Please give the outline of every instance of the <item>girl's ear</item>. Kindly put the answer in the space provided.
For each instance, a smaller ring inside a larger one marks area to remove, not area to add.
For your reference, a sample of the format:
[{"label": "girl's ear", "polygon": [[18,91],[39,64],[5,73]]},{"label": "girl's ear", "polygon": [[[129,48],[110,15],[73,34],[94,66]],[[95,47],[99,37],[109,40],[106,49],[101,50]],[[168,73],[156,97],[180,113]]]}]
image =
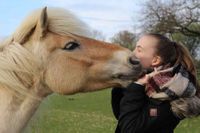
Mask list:
[{"label": "girl's ear", "polygon": [[161,65],[162,61],[160,56],[155,56],[152,61],[152,66],[155,67]]}]

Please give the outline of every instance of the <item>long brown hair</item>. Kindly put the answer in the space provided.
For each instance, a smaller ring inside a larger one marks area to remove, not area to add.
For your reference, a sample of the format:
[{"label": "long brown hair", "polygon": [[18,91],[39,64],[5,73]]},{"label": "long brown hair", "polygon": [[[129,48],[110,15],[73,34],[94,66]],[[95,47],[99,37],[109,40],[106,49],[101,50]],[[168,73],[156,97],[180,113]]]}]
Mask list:
[{"label": "long brown hair", "polygon": [[198,95],[200,96],[200,86],[198,82],[197,75],[197,71],[193,60],[191,56],[189,51],[188,50],[183,44],[172,41],[168,38],[160,34],[152,33],[148,33],[150,34],[146,34],[146,35],[154,37],[158,41],[157,44],[157,56],[158,54],[161,58],[163,63],[166,64],[170,63],[171,65],[180,64],[189,72],[190,72],[191,76],[190,78],[197,88]]},{"label": "long brown hair", "polygon": [[173,113],[177,116],[181,118],[186,117],[192,117],[200,115],[200,86],[197,77],[197,71],[193,60],[188,50],[183,44],[174,42],[162,35],[158,34],[151,33],[146,35],[151,36],[158,40],[157,47],[157,49],[156,54],[160,56],[162,60],[163,63],[166,64],[170,63],[171,65],[180,64],[191,74],[190,79],[194,84],[197,90],[195,96],[187,98],[180,98],[176,100],[170,102]]}]

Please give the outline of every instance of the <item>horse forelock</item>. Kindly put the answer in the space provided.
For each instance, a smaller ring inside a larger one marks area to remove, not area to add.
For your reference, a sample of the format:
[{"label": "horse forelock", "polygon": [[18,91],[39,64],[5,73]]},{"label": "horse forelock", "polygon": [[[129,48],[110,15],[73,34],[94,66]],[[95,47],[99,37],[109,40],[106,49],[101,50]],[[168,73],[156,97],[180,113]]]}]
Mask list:
[{"label": "horse forelock", "polygon": [[[49,7],[47,8],[48,26],[48,31],[50,31],[57,34],[64,35],[70,35],[70,33],[88,37],[90,36],[89,28],[85,23],[78,19],[78,17],[77,17],[69,11],[64,9],[58,8]],[[17,29],[14,33],[13,36],[14,41],[19,42],[20,42],[25,39],[25,38],[36,26],[39,19],[40,19],[41,9],[38,9],[34,11],[29,15],[25,18],[25,19]]]}]

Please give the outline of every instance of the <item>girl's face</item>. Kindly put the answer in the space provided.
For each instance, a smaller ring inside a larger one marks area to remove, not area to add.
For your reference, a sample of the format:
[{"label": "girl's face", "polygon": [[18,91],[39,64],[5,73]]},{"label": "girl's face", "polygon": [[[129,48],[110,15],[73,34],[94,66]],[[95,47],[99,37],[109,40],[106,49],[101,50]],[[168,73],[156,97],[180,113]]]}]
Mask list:
[{"label": "girl's face", "polygon": [[135,56],[140,60],[141,64],[143,67],[144,68],[149,68],[158,66],[161,62],[160,56],[156,55],[156,45],[158,42],[155,37],[150,36],[146,35],[142,37],[141,37],[137,43],[135,48],[133,52],[134,52]]}]

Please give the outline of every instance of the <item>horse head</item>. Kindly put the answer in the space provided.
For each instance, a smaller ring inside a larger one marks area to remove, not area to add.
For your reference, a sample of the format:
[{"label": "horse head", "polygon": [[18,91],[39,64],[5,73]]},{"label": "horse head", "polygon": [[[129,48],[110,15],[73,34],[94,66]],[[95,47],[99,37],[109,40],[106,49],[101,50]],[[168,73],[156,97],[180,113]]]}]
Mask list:
[{"label": "horse head", "polygon": [[117,86],[125,86],[137,78],[141,71],[141,67],[140,63],[129,50],[120,46],[101,41],[96,40],[88,37],[87,26],[71,13],[63,9],[53,8],[46,8],[34,11],[31,15],[29,15],[14,33],[12,38],[12,42],[17,42],[12,45],[19,44],[21,48],[25,49],[31,53],[36,65],[30,69],[36,69],[37,74],[31,74],[34,76],[24,76],[26,80],[27,77],[34,78],[33,83],[40,83],[49,93],[54,92],[65,94],[71,94],[81,92],[92,91],[105,88]]}]

